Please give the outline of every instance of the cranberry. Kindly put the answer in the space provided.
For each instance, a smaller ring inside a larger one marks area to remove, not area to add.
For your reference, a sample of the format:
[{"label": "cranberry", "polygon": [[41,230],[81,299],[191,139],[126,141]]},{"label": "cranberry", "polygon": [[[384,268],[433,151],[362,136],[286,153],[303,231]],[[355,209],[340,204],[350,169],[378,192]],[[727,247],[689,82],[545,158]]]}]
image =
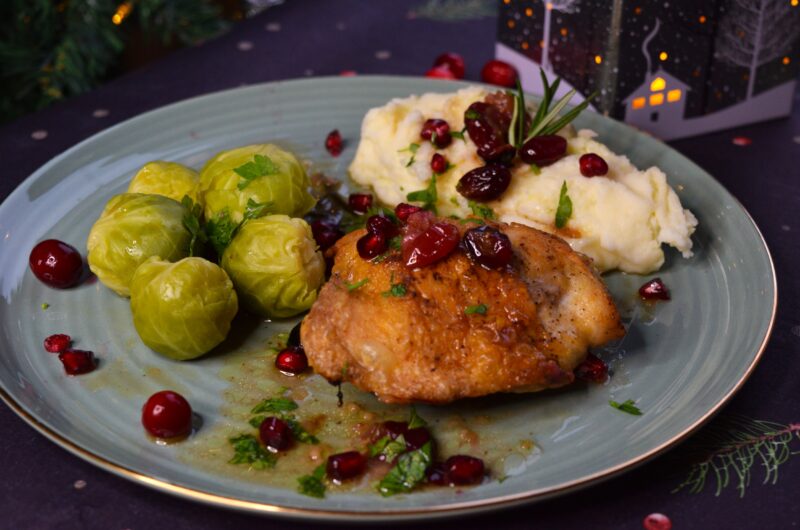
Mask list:
[{"label": "cranberry", "polygon": [[453,80],[457,79],[454,73],[448,68],[444,66],[436,66],[426,71],[425,76],[426,77],[441,79],[449,79]]},{"label": "cranberry", "polygon": [[71,336],[64,334],[54,334],[44,339],[44,347],[47,352],[54,353],[60,353],[71,347]]},{"label": "cranberry", "polygon": [[327,136],[325,140],[325,148],[332,156],[336,157],[340,155],[343,149],[343,141],[340,133],[337,129],[333,129]]},{"label": "cranberry", "polygon": [[302,324],[302,320],[292,328],[289,334],[287,341],[287,347],[298,347],[302,349],[300,333]]},{"label": "cranberry", "polygon": [[431,159],[430,165],[433,172],[437,174],[442,174],[448,169],[449,165],[447,159],[442,155],[436,152]]},{"label": "cranberry", "polygon": [[311,228],[313,236],[318,245],[320,250],[324,251],[333,246],[344,234],[339,228],[321,220],[318,220],[311,223]]},{"label": "cranberry", "polygon": [[362,214],[367,212],[373,203],[373,196],[370,194],[350,194],[348,198],[348,204],[351,210],[356,213]]},{"label": "cranberry", "polygon": [[437,148],[445,148],[451,143],[452,137],[450,133],[450,126],[445,120],[439,119],[427,119],[424,123],[420,133],[421,138],[424,140],[431,141]]},{"label": "cranberry", "polygon": [[49,286],[62,289],[74,286],[80,279],[83,272],[83,263],[80,253],[72,246],[55,239],[50,239],[38,243],[32,250],[29,257],[29,264],[32,272],[38,279]]},{"label": "cranberry", "polygon": [[530,164],[535,164],[541,167],[552,164],[565,156],[567,148],[567,141],[563,137],[556,135],[547,135],[543,136],[535,136],[523,144],[519,154],[523,162]]},{"label": "cranberry", "polygon": [[645,530],[671,530],[672,526],[671,520],[666,515],[659,513],[652,513],[645,517],[642,523]]},{"label": "cranberry", "polygon": [[304,372],[308,367],[308,362],[307,357],[301,346],[289,346],[281,351],[277,356],[275,361],[275,365],[282,373],[289,375],[295,375]]},{"label": "cranberry", "polygon": [[399,231],[398,227],[387,217],[379,215],[375,215],[368,218],[366,225],[367,230],[371,234],[382,236],[387,240],[397,235]]},{"label": "cranberry", "polygon": [[465,74],[465,63],[463,57],[456,53],[449,52],[439,55],[434,62],[434,67],[442,67],[450,71],[455,79],[463,79]]},{"label": "cranberry", "polygon": [[491,60],[485,64],[481,71],[481,78],[484,82],[501,86],[512,88],[514,87],[517,79],[517,71],[511,64],[498,60]]},{"label": "cranberry", "polygon": [[327,461],[326,470],[328,477],[336,481],[342,481],[356,477],[360,475],[365,471],[367,462],[366,456],[357,451],[349,451],[329,456]]},{"label": "cranberry", "polygon": [[660,278],[656,278],[647,282],[641,286],[638,292],[641,297],[646,300],[670,300],[671,298],[667,288]]},{"label": "cranberry", "polygon": [[579,165],[581,174],[586,177],[605,176],[608,172],[608,166],[605,160],[595,153],[588,153],[581,156],[579,160]]},{"label": "cranberry", "polygon": [[261,423],[259,429],[259,436],[262,443],[268,448],[274,451],[281,451],[289,448],[293,441],[293,434],[291,429],[285,421],[276,417],[267,417]]},{"label": "cranberry", "polygon": [[359,254],[364,260],[370,260],[385,252],[388,247],[388,241],[382,234],[367,233],[358,240],[356,247]]},{"label": "cranberry", "polygon": [[184,397],[173,391],[166,390],[155,393],[147,400],[143,407],[141,421],[147,432],[158,438],[172,438],[189,434],[192,426],[192,410],[190,405]]},{"label": "cranberry", "polygon": [[468,230],[465,234],[463,240],[468,256],[475,262],[488,269],[499,269],[508,265],[514,256],[511,242],[507,236],[499,230],[491,226],[486,225]]},{"label": "cranberry", "polygon": [[429,483],[442,486],[446,486],[450,484],[450,481],[446,471],[445,464],[441,462],[437,462],[430,467],[426,473],[427,479]]},{"label": "cranberry", "polygon": [[499,198],[508,187],[511,181],[511,173],[509,169],[499,164],[492,163],[472,170],[463,175],[456,185],[456,190],[463,196],[468,199],[485,202]]},{"label": "cranberry", "polygon": [[436,223],[407,243],[404,239],[402,250],[404,262],[408,268],[416,268],[428,266],[445,258],[455,250],[459,242],[459,229],[453,225],[448,223]]},{"label": "cranberry", "polygon": [[412,205],[405,203],[399,203],[395,208],[395,214],[401,222],[406,222],[411,214],[422,211],[422,208]]},{"label": "cranberry", "polygon": [[608,367],[606,363],[592,353],[589,353],[584,361],[578,365],[574,371],[575,378],[590,382],[603,383],[608,379]]},{"label": "cranberry", "polygon": [[357,71],[353,70],[344,70],[339,73],[340,76],[349,77],[355,76],[357,75]]},{"label": "cranberry", "polygon": [[485,470],[483,460],[467,455],[456,455],[447,459],[444,466],[449,483],[457,485],[463,485],[476,484],[482,481],[484,476]]},{"label": "cranberry", "polygon": [[484,102],[473,102],[465,112],[464,119],[465,125],[470,138],[476,145],[478,155],[488,162],[511,163],[516,153],[515,148],[508,143],[507,134],[511,120],[511,115],[500,110],[497,106]]},{"label": "cranberry", "polygon": [[97,363],[93,353],[94,352],[74,349],[67,349],[59,353],[59,360],[61,361],[65,371],[69,375],[79,375],[91,372],[96,368]]}]

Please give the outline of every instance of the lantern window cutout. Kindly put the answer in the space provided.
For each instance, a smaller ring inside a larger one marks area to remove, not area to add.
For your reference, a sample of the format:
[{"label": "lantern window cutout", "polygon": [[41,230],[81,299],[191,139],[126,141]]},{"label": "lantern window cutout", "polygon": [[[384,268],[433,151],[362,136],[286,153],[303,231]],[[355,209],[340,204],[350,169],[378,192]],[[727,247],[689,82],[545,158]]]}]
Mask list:
[{"label": "lantern window cutout", "polygon": [[663,77],[657,77],[650,83],[650,91],[655,92],[666,89],[666,83]]},{"label": "lantern window cutout", "polygon": [[646,103],[646,99],[643,97],[637,97],[639,98],[635,98],[632,102],[632,107],[637,110],[645,107]]},{"label": "lantern window cutout", "polygon": [[664,103],[664,94],[662,93],[656,93],[649,96],[649,102],[650,106],[656,106],[660,105]]},{"label": "lantern window cutout", "polygon": [[667,101],[671,103],[671,102],[675,102],[680,100],[681,98],[681,90],[679,89],[674,89],[667,92]]}]

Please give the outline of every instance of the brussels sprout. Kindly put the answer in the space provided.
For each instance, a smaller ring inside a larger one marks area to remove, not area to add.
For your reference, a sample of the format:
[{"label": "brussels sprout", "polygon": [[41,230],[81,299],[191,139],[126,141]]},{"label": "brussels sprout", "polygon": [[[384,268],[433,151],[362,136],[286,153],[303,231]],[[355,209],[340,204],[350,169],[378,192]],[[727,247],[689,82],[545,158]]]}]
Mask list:
[{"label": "brussels sprout", "polygon": [[221,265],[230,276],[245,307],[257,314],[268,317],[284,318],[293,316],[310,308],[317,296],[317,290],[324,280],[325,264],[307,223],[301,219],[280,215],[270,215],[245,222],[223,254]]},{"label": "brussels sprout", "polygon": [[205,354],[224,340],[230,329],[231,322],[238,309],[237,297],[228,275],[218,266],[202,258],[191,257],[172,263],[153,257],[138,267],[133,277],[131,285],[131,303],[134,325],[141,339],[148,347],[161,354],[176,360],[189,360]]},{"label": "brussels sprout", "polygon": [[175,261],[188,256],[192,236],[183,223],[184,216],[187,212],[184,206],[172,199],[159,195],[125,193],[113,197],[91,229],[87,242],[89,267],[102,283],[122,296],[129,296],[131,279],[138,266],[153,255],[169,261]]},{"label": "brussels sprout", "polygon": [[153,161],[144,165],[133,178],[128,189],[128,193],[138,193],[162,195],[171,198],[180,202],[184,196],[190,197],[193,202],[197,202],[197,190],[199,182],[199,174],[192,169],[177,163],[161,161]]},{"label": "brussels sprout", "polygon": [[308,190],[310,183],[302,164],[290,153],[270,144],[257,144],[221,152],[207,162],[201,172],[199,192],[201,202],[205,205],[205,218],[212,221],[220,216],[229,215],[233,222],[238,223],[243,220],[248,203],[260,205],[264,214],[284,214],[296,217],[303,216],[315,203]]}]

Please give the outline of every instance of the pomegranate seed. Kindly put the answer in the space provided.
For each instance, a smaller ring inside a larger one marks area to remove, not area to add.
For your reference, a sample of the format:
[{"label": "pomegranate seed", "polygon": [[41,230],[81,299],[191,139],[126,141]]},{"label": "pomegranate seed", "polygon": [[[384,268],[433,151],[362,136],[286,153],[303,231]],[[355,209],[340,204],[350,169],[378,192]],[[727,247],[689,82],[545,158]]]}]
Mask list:
[{"label": "pomegranate seed", "polygon": [[465,74],[465,63],[463,57],[457,53],[448,52],[440,55],[436,58],[433,64],[434,67],[441,67],[449,70],[455,79],[463,79]]},{"label": "pomegranate seed", "polygon": [[507,134],[511,120],[511,115],[506,111],[501,110],[498,106],[483,102],[473,102],[465,112],[464,121],[470,139],[476,144],[478,155],[488,162],[511,163],[516,153],[516,149],[508,143]]},{"label": "pomegranate seed", "polygon": [[466,485],[480,483],[483,479],[485,471],[483,460],[467,455],[456,455],[447,459],[444,466],[449,483],[457,485]]},{"label": "pomegranate seed", "polygon": [[642,285],[638,291],[640,296],[645,300],[670,300],[671,298],[667,288],[660,278],[656,278],[649,281]]},{"label": "pomegranate seed", "polygon": [[456,190],[463,196],[468,199],[484,202],[494,200],[501,196],[511,183],[511,173],[509,169],[499,164],[491,163],[484,166],[473,169],[461,177],[456,186]]},{"label": "pomegranate seed", "polygon": [[293,434],[291,429],[285,421],[276,417],[267,417],[261,423],[259,429],[259,436],[262,443],[268,448],[274,451],[281,451],[289,448],[293,441]]},{"label": "pomegranate seed", "polygon": [[425,77],[441,79],[449,79],[453,80],[458,79],[452,71],[448,68],[444,66],[436,66],[426,71]]},{"label": "pomegranate seed", "polygon": [[606,363],[592,353],[589,353],[584,361],[578,365],[574,371],[575,377],[588,382],[603,383],[608,379],[608,367]]},{"label": "pomegranate seed", "polygon": [[332,156],[336,157],[340,155],[343,149],[343,141],[340,133],[337,128],[335,129],[327,135],[325,142],[325,148]]},{"label": "pomegranate seed", "polygon": [[287,341],[287,347],[296,347],[302,349],[300,333],[301,329],[302,321],[301,319],[292,329],[289,334]]},{"label": "pomegranate seed", "polygon": [[450,132],[450,126],[445,120],[439,119],[429,119],[424,122],[420,135],[423,140],[431,141],[437,148],[445,148],[451,143],[452,139]]},{"label": "pomegranate seed", "polygon": [[513,257],[513,252],[512,245],[508,237],[503,233],[497,229],[491,226],[486,225],[468,230],[465,234],[463,240],[468,256],[474,261],[480,265],[488,269],[499,269],[508,265],[511,261]]},{"label": "pomegranate seed", "polygon": [[431,441],[432,437],[430,431],[424,427],[417,427],[417,428],[407,430],[407,432],[403,435],[406,442],[406,450],[412,451],[421,448],[426,443]]},{"label": "pomegranate seed", "polygon": [[392,439],[396,439],[401,435],[405,435],[408,431],[408,422],[392,421],[385,421],[382,425],[380,431],[384,433]]},{"label": "pomegranate seed", "polygon": [[358,240],[356,247],[359,254],[363,259],[368,260],[372,259],[383,253],[387,250],[388,246],[387,240],[383,235],[371,233],[367,233]]},{"label": "pomegranate seed", "polygon": [[402,250],[404,261],[407,267],[412,268],[424,267],[440,261],[450,255],[457,247],[460,239],[458,228],[448,223],[436,223],[410,241],[404,240]]},{"label": "pomegranate seed", "polygon": [[189,434],[192,426],[192,410],[190,405],[184,397],[173,391],[166,390],[155,393],[147,400],[142,409],[141,422],[147,432],[158,438],[172,438]]},{"label": "pomegranate seed", "polygon": [[642,523],[645,530],[671,530],[672,526],[671,520],[666,515],[659,513],[652,513],[645,517]]},{"label": "pomegranate seed", "polygon": [[445,466],[445,464],[441,462],[437,462],[430,467],[426,473],[427,479],[429,483],[437,485],[444,486],[449,485],[450,483]]},{"label": "pomegranate seed", "polygon": [[395,214],[401,222],[407,222],[409,216],[414,213],[422,211],[422,208],[412,205],[405,203],[399,203],[395,208]]},{"label": "pomegranate seed", "polygon": [[93,353],[94,352],[74,349],[68,349],[59,353],[59,359],[68,375],[79,375],[91,372],[96,368],[97,363]]},{"label": "pomegranate seed", "polygon": [[348,204],[351,210],[355,213],[362,214],[367,212],[373,203],[373,196],[370,194],[361,194],[358,193],[354,194],[350,194],[348,198]]},{"label": "pomegranate seed", "polygon": [[481,78],[484,82],[510,88],[514,88],[517,78],[517,71],[511,64],[498,60],[491,60],[485,64],[481,71]]},{"label": "pomegranate seed", "polygon": [[362,474],[366,470],[367,459],[363,454],[357,451],[349,451],[329,456],[327,461],[326,470],[328,477],[336,481],[342,481],[356,477]]},{"label": "pomegranate seed", "polygon": [[60,353],[70,348],[72,342],[70,336],[65,334],[54,334],[44,339],[44,347],[47,352],[54,353]]},{"label": "pomegranate seed", "polygon": [[344,234],[339,228],[321,220],[318,220],[311,223],[311,228],[313,236],[318,245],[320,250],[324,251],[333,246]]},{"label": "pomegranate seed", "polygon": [[449,165],[447,159],[442,155],[436,152],[431,159],[430,165],[433,172],[437,174],[442,174],[447,170]]},{"label": "pomegranate seed", "polygon": [[581,174],[586,177],[605,176],[608,172],[608,166],[605,160],[595,153],[588,153],[581,156],[579,160],[579,165]]},{"label": "pomegranate seed", "polygon": [[399,231],[398,227],[387,217],[379,215],[375,215],[368,218],[366,225],[367,230],[371,234],[381,236],[387,240],[397,235]]},{"label": "pomegranate seed", "polygon": [[55,239],[50,239],[38,243],[32,250],[29,257],[29,266],[34,275],[46,285],[57,288],[66,288],[71,287],[78,283],[83,273],[83,263],[80,253],[72,246]]},{"label": "pomegranate seed", "polygon": [[307,357],[301,346],[289,346],[281,351],[277,356],[275,362],[275,366],[283,373],[289,375],[296,375],[305,371],[308,367],[308,362]]},{"label": "pomegranate seed", "polygon": [[566,155],[567,145],[567,141],[563,137],[556,135],[546,135],[544,136],[535,136],[523,144],[519,154],[523,162],[536,165],[542,167],[552,164]]}]

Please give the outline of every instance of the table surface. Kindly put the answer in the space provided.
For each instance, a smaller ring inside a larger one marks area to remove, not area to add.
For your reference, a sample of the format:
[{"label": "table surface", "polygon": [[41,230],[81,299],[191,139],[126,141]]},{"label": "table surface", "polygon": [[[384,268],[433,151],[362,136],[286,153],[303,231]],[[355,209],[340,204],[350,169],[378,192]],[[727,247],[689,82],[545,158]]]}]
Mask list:
[{"label": "table surface", "polygon": [[[496,20],[477,11],[458,20],[414,16],[423,0],[384,2],[293,0],[239,24],[221,38],[177,52],[156,63],[122,77],[95,90],[0,128],[1,198],[5,197],[25,178],[50,159],[83,139],[132,116],[185,98],[247,84],[308,76],[335,75],[350,69],[362,74],[422,75],[441,51],[457,51],[467,59],[467,79],[478,80],[480,67],[493,56]],[[780,304],[772,338],[755,373],[710,427],[733,415],[782,424],[795,436],[790,448],[800,450],[800,410],[796,404],[800,379],[800,283],[793,276],[800,268],[800,251],[796,234],[800,229],[800,100],[797,95],[792,117],[670,143],[718,179],[746,207],[762,231],[772,253],[778,277]],[[320,524],[272,520],[219,509],[168,496],[102,471],[64,451],[29,427],[8,408],[0,405],[0,529],[123,529],[270,528],[279,529],[312,528]],[[732,484],[717,495],[712,483],[696,494],[671,491],[688,475],[691,464],[691,440],[667,454],[621,476],[571,495],[518,508],[436,522],[441,529],[500,528],[594,528],[639,529],[648,513],[666,513],[675,528],[790,528],[800,524],[800,456],[791,457],[781,466],[777,482],[764,484],[764,465],[754,464],[749,485],[741,498]],[[751,140],[748,146],[736,141],[735,136]]]}]

